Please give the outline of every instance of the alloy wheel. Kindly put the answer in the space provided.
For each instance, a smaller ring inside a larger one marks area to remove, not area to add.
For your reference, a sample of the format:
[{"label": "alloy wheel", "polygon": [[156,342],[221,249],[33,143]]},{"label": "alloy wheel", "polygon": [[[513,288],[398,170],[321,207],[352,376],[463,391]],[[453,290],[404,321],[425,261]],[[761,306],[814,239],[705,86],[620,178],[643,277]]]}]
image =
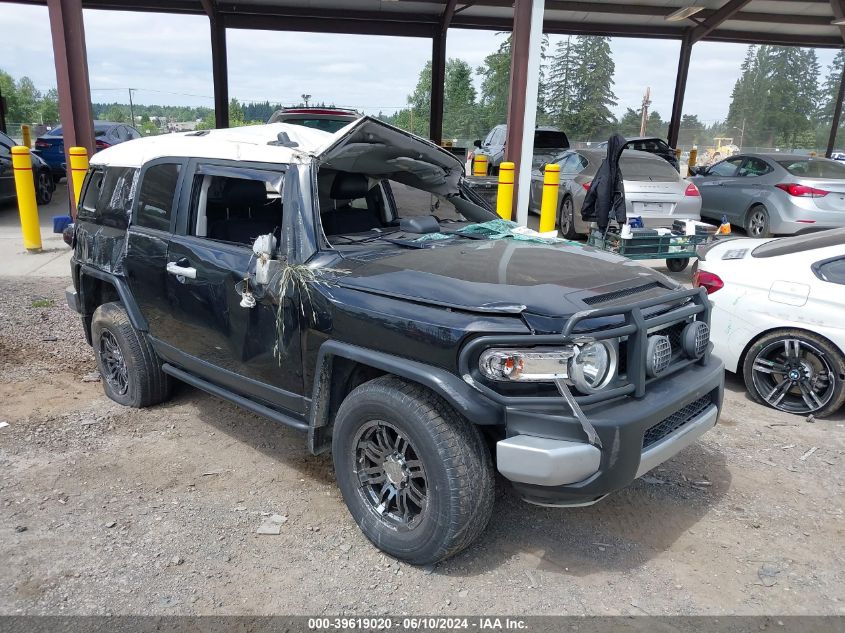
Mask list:
[{"label": "alloy wheel", "polygon": [[355,452],[356,474],[359,484],[359,492],[371,510],[381,519],[396,529],[409,530],[417,526],[425,515],[427,506],[427,489],[425,468],[409,439],[391,423],[374,419],[363,425],[356,435],[353,445]]},{"label": "alloy wheel", "polygon": [[50,174],[44,171],[38,173],[36,184],[36,194],[37,202],[42,205],[47,204],[52,200],[52,178]]},{"label": "alloy wheel", "polygon": [[101,335],[100,340],[99,352],[104,372],[104,377],[111,389],[118,395],[123,395],[127,393],[129,385],[127,365],[125,359],[117,341],[113,334],[109,330],[104,330]]},{"label": "alloy wheel", "polygon": [[765,234],[767,229],[768,218],[766,212],[761,209],[756,209],[751,215],[749,219],[748,233],[754,237],[759,237]]},{"label": "alloy wheel", "polygon": [[569,197],[564,200],[561,216],[560,230],[563,235],[571,234],[574,223],[574,206],[572,201]]},{"label": "alloy wheel", "polygon": [[809,342],[796,338],[791,338],[781,341],[776,341],[762,349],[755,359],[752,367],[753,375],[753,383],[758,393],[770,406],[786,412],[802,414],[811,413],[824,407],[834,395],[837,377],[824,352]]}]

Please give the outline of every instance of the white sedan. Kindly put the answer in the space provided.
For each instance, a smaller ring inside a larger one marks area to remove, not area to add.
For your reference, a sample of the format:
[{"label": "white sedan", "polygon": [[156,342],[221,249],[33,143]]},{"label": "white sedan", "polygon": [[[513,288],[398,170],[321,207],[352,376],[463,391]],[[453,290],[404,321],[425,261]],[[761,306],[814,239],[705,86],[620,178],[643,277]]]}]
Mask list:
[{"label": "white sedan", "polygon": [[706,288],[714,305],[711,328],[714,353],[724,361],[726,370],[742,374],[749,394],[754,400],[785,412],[822,417],[836,412],[845,401],[845,228],[774,240],[744,238],[719,241],[704,250],[693,278],[693,285]]}]

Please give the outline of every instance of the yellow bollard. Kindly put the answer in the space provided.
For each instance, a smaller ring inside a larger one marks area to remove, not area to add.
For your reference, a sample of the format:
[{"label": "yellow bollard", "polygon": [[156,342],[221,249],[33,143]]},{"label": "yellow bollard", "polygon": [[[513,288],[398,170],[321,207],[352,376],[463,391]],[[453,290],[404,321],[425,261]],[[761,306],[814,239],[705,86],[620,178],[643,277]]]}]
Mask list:
[{"label": "yellow bollard", "polygon": [[29,125],[23,124],[21,127],[22,141],[22,145],[28,148],[32,148],[31,134],[31,130]]},{"label": "yellow bollard", "polygon": [[78,206],[83,182],[89,166],[88,160],[87,151],[84,147],[72,147],[68,150],[70,158],[70,171],[74,194],[74,202],[73,209],[75,213]]},{"label": "yellow bollard", "polygon": [[539,228],[540,233],[550,232],[555,230],[556,217],[558,205],[558,194],[560,182],[560,166],[557,164],[546,164],[544,171],[544,177]]},{"label": "yellow bollard", "polygon": [[481,154],[482,155],[475,155],[473,162],[473,167],[472,171],[474,176],[487,176],[488,163],[488,159],[485,155]]},{"label": "yellow bollard", "polygon": [[35,193],[35,186],[32,171],[32,162],[29,148],[22,146],[16,146],[11,149],[18,205],[25,248],[31,252],[40,252],[42,247],[39,219]]},{"label": "yellow bollard", "polygon": [[504,162],[500,164],[499,172],[496,209],[498,215],[505,220],[510,220],[512,216],[512,208],[513,202],[515,166],[513,162]]}]

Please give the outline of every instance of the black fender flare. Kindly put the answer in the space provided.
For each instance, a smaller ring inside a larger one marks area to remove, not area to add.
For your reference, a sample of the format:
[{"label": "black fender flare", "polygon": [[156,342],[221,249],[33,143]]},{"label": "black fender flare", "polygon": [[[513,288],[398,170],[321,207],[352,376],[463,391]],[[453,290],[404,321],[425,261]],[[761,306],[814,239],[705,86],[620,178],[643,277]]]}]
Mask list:
[{"label": "black fender flare", "polygon": [[85,298],[82,293],[84,287],[81,280],[85,276],[89,276],[108,283],[114,287],[129,317],[131,323],[134,328],[140,331],[147,332],[149,328],[146,320],[142,314],[134,298],[125,278],[116,275],[93,267],[89,265],[82,265],[79,272],[79,277],[80,301],[81,305],[85,305]]},{"label": "black fender flare", "polygon": [[333,358],[340,357],[368,366],[422,385],[438,395],[471,422],[478,425],[504,425],[504,409],[467,383],[458,376],[446,370],[416,361],[330,339],[319,347],[316,363],[309,424],[308,443],[311,450],[318,453],[321,449],[317,432],[319,428],[329,425],[329,402]]}]

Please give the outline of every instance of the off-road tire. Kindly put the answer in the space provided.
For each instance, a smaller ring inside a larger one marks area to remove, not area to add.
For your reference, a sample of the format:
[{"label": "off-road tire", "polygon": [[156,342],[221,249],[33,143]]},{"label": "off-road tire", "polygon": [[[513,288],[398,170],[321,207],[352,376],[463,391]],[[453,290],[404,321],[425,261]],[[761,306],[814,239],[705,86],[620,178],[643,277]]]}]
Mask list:
[{"label": "off-road tire", "polygon": [[[374,545],[393,557],[417,565],[435,564],[463,550],[481,534],[490,519],[494,498],[494,471],[490,454],[478,429],[455,411],[440,398],[423,387],[392,376],[384,376],[360,385],[349,394],[340,406],[334,425],[332,450],[336,477],[345,502],[357,524]],[[398,528],[380,513],[367,497],[358,475],[359,457],[357,436],[375,421],[387,424],[405,436],[426,473],[426,504],[418,515],[418,523],[412,528]]]},{"label": "off-road tire", "polygon": [[[172,383],[171,378],[162,371],[160,361],[144,334],[133,327],[125,310],[120,303],[112,302],[99,306],[93,314],[91,327],[93,347],[105,393],[111,399],[123,405],[138,408],[155,405],[167,399],[170,395]],[[103,349],[109,343],[116,343],[125,364],[126,388],[123,392],[109,377],[110,373]]]},{"label": "off-road tire", "polygon": [[810,413],[817,418],[829,416],[839,410],[845,403],[845,358],[840,350],[825,338],[804,330],[794,329],[783,329],[768,333],[755,341],[746,352],[743,363],[743,378],[750,398],[756,402],[769,407],[776,408],[760,392],[754,380],[754,364],[758,357],[768,348],[788,339],[797,339],[803,343],[811,345],[824,353],[826,360],[831,368],[835,383],[831,397],[823,407],[812,411],[792,411],[799,415],[806,415]]}]

